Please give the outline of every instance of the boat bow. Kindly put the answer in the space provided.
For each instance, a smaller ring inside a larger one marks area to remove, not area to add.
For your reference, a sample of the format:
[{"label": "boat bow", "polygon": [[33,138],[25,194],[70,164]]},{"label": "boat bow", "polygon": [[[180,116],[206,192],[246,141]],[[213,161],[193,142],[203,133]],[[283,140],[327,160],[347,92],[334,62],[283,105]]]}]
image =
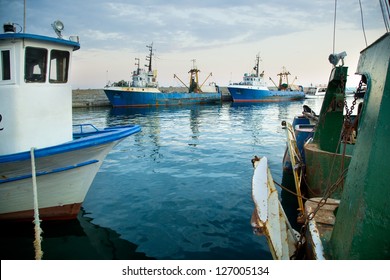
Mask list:
[{"label": "boat bow", "polygon": [[296,250],[295,245],[298,241],[300,234],[292,228],[282,207],[279,200],[278,193],[275,187],[272,176],[268,167],[267,157],[257,158],[253,160],[254,168],[254,173],[252,181],[252,196],[255,206],[255,207],[251,220],[251,224],[256,234],[266,236],[273,258],[281,260],[286,259],[290,259]]}]

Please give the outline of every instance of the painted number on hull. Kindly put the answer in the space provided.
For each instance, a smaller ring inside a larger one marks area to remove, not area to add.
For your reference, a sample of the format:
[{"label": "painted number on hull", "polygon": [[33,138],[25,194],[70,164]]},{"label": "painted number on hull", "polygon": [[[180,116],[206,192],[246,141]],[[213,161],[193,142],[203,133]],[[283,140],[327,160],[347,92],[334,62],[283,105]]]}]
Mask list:
[{"label": "painted number on hull", "polygon": [[[2,120],[2,115],[0,113],[0,124]],[[3,127],[0,127],[0,131],[4,129]]]}]

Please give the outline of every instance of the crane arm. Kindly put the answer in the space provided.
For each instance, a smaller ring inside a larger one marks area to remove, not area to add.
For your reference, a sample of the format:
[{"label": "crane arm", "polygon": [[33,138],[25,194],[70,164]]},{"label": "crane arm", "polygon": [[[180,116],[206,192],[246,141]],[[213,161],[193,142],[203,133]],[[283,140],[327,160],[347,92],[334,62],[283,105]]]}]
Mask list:
[{"label": "crane arm", "polygon": [[277,88],[279,88],[272,79],[273,78],[269,77],[269,81],[270,79],[271,81],[275,86]]},{"label": "crane arm", "polygon": [[212,76],[212,73],[210,73],[205,80],[201,85],[200,88],[203,86],[210,76]]},{"label": "crane arm", "polygon": [[177,78],[188,90],[189,88],[179,77],[175,74],[174,73],[174,78]]}]

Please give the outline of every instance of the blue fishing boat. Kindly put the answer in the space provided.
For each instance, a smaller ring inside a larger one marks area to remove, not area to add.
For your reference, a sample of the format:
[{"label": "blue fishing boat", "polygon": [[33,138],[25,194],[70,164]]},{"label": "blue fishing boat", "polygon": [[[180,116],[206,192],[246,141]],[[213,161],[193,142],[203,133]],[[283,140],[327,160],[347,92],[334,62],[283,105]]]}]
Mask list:
[{"label": "blue fishing boat", "polygon": [[202,84],[200,84],[198,74],[200,71],[195,65],[195,61],[192,69],[188,72],[190,75],[190,82],[188,87],[185,83],[183,83],[175,74],[174,77],[179,79],[188,90],[187,92],[163,92],[158,88],[157,75],[157,71],[152,69],[153,45],[148,46],[149,50],[149,56],[147,56],[148,65],[148,69],[144,69],[140,68],[140,63],[138,58],[136,58],[137,69],[132,74],[132,81],[129,86],[107,86],[103,89],[106,95],[113,107],[139,107],[180,105],[197,104],[221,102],[222,95],[218,86],[212,83],[208,85],[205,85],[206,80],[213,74],[210,74]]},{"label": "blue fishing boat", "polygon": [[283,179],[290,182],[289,177],[293,177],[293,166],[292,161],[289,151],[293,151],[298,155],[302,165],[305,165],[304,145],[307,141],[313,137],[314,131],[316,126],[318,122],[318,116],[308,105],[303,105],[303,109],[302,114],[295,116],[293,120],[292,124],[284,121],[282,123],[282,128],[286,129],[287,135],[287,143],[286,148],[283,159]]},{"label": "blue fishing boat", "polygon": [[59,38],[17,32],[17,24],[11,23],[4,24],[4,33],[0,35],[0,160],[0,220],[32,220],[38,216],[42,220],[72,219],[76,217],[94,178],[106,156],[114,146],[127,137],[140,131],[140,126],[136,125],[98,129],[90,124],[72,125],[72,91],[70,81],[70,72],[73,52],[80,48],[78,36],[71,36],[68,40],[62,37],[63,24],[59,20],[52,25]]},{"label": "blue fishing boat", "polygon": [[300,100],[305,98],[302,86],[295,86],[293,83],[289,84],[288,79],[289,73],[284,67],[282,72],[278,74],[279,78],[279,85],[277,85],[270,79],[278,90],[270,90],[264,78],[264,71],[259,74],[259,64],[260,58],[258,54],[256,57],[256,62],[254,67],[255,73],[245,73],[243,79],[240,83],[233,83],[229,84],[228,89],[234,102],[272,102],[294,100]]}]

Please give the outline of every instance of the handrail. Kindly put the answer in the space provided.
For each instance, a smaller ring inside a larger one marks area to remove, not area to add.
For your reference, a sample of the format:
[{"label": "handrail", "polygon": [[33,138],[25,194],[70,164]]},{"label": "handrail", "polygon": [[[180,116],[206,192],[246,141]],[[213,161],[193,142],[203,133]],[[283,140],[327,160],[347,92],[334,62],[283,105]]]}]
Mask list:
[{"label": "handrail", "polygon": [[302,196],[301,191],[301,183],[303,174],[302,173],[302,158],[298,148],[297,143],[292,125],[287,122],[282,122],[282,126],[286,129],[287,138],[287,142],[288,152],[290,157],[291,163],[293,170],[296,192],[298,194],[297,198],[300,212],[301,216],[304,217],[304,208]]},{"label": "handrail", "polygon": [[90,133],[92,129],[93,132],[97,132],[100,130],[98,129],[93,125],[91,124],[75,124],[77,125],[73,125],[73,131],[75,134],[75,128],[79,128],[79,132],[78,133],[82,134],[84,133],[88,133],[83,130],[87,130],[87,127],[91,128],[93,128],[88,131],[89,134]]}]

